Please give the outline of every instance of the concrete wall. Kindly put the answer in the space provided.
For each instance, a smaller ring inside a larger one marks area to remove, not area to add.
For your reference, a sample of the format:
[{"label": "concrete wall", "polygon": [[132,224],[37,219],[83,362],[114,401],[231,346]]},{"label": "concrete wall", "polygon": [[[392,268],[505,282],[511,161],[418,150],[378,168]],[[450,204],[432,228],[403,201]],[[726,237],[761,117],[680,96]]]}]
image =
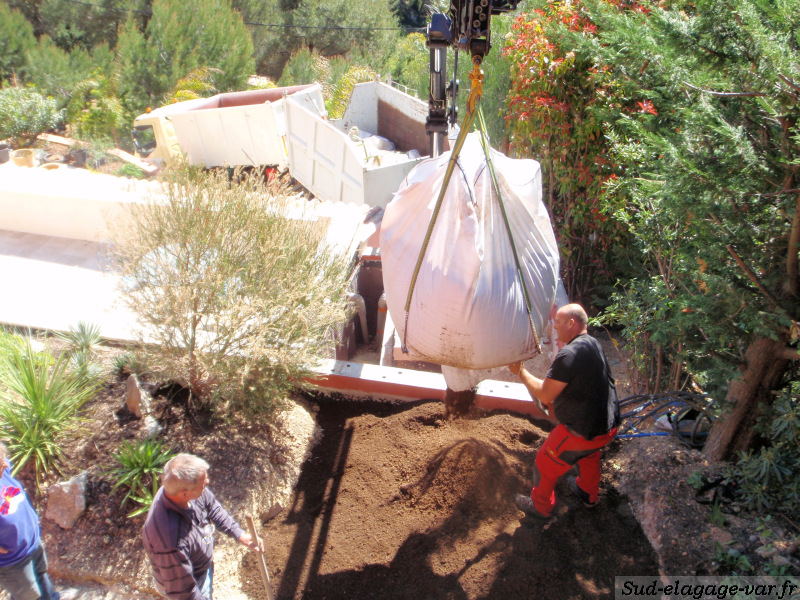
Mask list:
[{"label": "concrete wall", "polygon": [[149,195],[156,195],[160,190],[160,183],[93,173],[83,169],[60,165],[53,169],[42,167],[19,167],[10,162],[0,165],[0,229],[90,241],[100,241],[108,237],[108,223],[113,219],[124,218],[126,205],[135,202],[140,202]]}]

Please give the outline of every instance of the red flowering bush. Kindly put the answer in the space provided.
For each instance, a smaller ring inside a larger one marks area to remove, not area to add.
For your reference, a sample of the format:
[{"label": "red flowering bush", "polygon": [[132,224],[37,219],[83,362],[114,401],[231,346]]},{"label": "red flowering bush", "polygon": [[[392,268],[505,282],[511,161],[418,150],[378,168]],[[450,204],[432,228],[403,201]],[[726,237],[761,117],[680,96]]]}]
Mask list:
[{"label": "red flowering bush", "polygon": [[[618,276],[619,252],[627,246],[625,228],[610,217],[616,208],[616,201],[604,193],[604,184],[621,170],[609,156],[609,145],[604,134],[604,123],[615,118],[621,113],[642,113],[657,114],[657,108],[648,100],[634,102],[628,96],[624,85],[608,66],[601,63],[593,49],[599,30],[579,1],[547,3],[530,15],[523,14],[516,19],[511,39],[503,53],[512,60],[512,79],[507,117],[510,131],[510,146],[517,155],[535,158],[543,165],[545,196],[554,222],[562,254],[562,274],[570,299],[587,300],[603,285],[612,285]],[[643,4],[629,2],[613,2],[621,10],[647,12]]]}]

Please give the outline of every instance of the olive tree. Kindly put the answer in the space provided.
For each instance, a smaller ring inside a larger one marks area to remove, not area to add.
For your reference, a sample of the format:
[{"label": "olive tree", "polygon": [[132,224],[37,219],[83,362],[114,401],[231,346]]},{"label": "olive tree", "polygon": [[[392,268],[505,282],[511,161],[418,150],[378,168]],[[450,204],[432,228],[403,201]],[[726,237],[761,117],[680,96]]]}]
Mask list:
[{"label": "olive tree", "polygon": [[225,171],[206,172],[183,166],[169,175],[165,194],[130,209],[130,218],[116,227],[115,261],[121,271],[125,300],[138,318],[140,338],[162,372],[189,388],[194,408],[213,405],[217,408],[245,408],[255,413],[269,408],[288,389],[302,380],[317,358],[330,350],[333,328],[346,318],[345,290],[348,261],[325,243],[325,232],[317,221],[288,218],[286,194],[267,193],[261,177],[236,172],[232,182]]}]

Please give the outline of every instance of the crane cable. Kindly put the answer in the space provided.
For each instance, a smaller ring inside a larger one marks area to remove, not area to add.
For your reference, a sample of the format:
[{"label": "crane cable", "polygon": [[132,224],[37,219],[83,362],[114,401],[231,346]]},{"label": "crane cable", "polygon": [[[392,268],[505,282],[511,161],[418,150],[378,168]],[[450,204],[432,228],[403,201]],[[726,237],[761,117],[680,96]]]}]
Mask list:
[{"label": "crane cable", "polygon": [[537,354],[541,351],[539,339],[532,319],[532,307],[511,232],[510,225],[503,205],[499,187],[489,152],[488,142],[485,135],[485,126],[482,114],[476,107],[482,95],[484,73],[480,68],[482,58],[477,54],[473,58],[473,68],[469,75],[471,83],[471,89],[467,101],[467,112],[453,148],[447,166],[442,186],[433,211],[411,280],[404,309],[405,313],[405,322],[401,349],[404,354],[408,354],[407,341],[409,315],[412,296],[419,273],[448,185],[467,135],[477,113],[479,117],[482,144],[489,168],[494,188],[497,195],[516,265],[516,269],[522,286],[532,332]]}]

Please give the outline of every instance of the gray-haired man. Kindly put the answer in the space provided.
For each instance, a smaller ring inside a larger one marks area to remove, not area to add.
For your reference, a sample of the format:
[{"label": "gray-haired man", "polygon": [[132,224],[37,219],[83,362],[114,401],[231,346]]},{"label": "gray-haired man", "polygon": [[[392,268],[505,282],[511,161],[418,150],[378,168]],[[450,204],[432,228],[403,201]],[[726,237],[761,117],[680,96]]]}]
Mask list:
[{"label": "gray-haired man", "polygon": [[163,595],[172,600],[211,600],[213,571],[213,537],[215,526],[241,543],[256,551],[262,551],[252,539],[222,507],[207,487],[209,466],[207,462],[191,454],[178,454],[165,465],[162,477],[162,486],[157,493],[150,509],[142,532],[145,551],[150,559],[157,588]]}]

